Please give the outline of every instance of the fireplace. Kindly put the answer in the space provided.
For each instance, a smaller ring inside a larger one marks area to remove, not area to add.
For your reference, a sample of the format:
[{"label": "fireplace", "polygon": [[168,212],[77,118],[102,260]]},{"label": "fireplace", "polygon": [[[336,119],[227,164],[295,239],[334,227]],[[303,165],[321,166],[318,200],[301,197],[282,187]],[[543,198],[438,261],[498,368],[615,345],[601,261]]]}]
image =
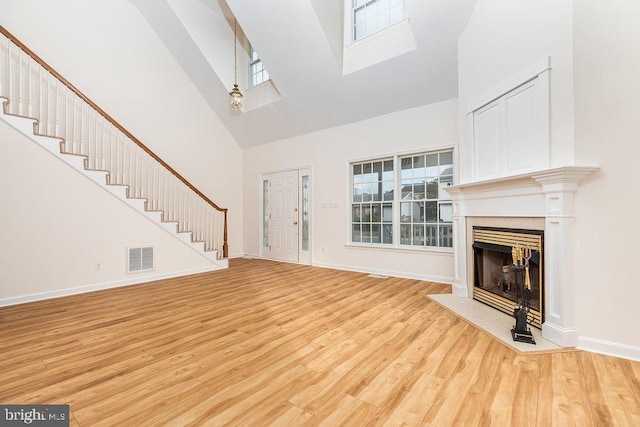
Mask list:
[{"label": "fireplace", "polygon": [[[528,323],[540,329],[544,320],[543,298],[544,286],[543,261],[544,231],[509,228],[502,228],[474,226],[472,230],[473,244],[473,298],[508,314],[513,315],[515,309],[521,300],[525,282],[530,283],[531,289],[528,293],[528,305],[529,311],[527,317]],[[529,251],[528,269],[514,269],[509,267],[513,264],[512,252],[515,248],[521,248]]]}]

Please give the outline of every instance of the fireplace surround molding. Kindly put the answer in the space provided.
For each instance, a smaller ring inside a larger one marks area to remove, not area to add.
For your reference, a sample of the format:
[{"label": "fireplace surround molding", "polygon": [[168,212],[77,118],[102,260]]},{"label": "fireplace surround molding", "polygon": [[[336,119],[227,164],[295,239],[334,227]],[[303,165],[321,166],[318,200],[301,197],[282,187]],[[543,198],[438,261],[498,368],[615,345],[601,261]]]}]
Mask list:
[{"label": "fireplace surround molding", "polygon": [[599,168],[591,166],[567,166],[517,175],[454,185],[446,188],[452,198],[453,209],[454,261],[454,276],[452,292],[459,297],[473,298],[473,266],[469,249],[472,243],[471,224],[490,224],[498,227],[522,223],[533,224],[532,228],[545,230],[544,247],[545,257],[544,280],[545,284],[543,338],[563,347],[576,347],[577,333],[575,322],[574,291],[574,234],[575,222],[574,201],[579,182]]}]

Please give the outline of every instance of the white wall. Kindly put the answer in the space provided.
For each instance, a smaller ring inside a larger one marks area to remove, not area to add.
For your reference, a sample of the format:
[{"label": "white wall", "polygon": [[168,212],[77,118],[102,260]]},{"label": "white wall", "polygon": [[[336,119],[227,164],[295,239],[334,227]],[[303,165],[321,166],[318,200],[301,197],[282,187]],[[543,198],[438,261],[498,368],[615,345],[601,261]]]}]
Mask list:
[{"label": "white wall", "polygon": [[238,196],[242,180],[242,151],[229,133],[164,47],[135,6],[126,0],[56,0],[3,0],[0,4],[0,23],[80,90],[217,204],[229,209],[229,244],[230,256],[242,255],[242,199]]},{"label": "white wall", "polygon": [[572,165],[574,153],[573,146],[573,67],[572,56],[573,43],[572,24],[572,0],[479,0],[466,28],[459,41],[459,100],[461,145],[460,182],[471,181],[471,152],[466,135],[467,130],[465,117],[468,105],[521,71],[544,58],[551,56],[551,72],[550,163],[551,167]]},{"label": "white wall", "polygon": [[[1,235],[0,240],[0,306],[83,291],[97,289],[186,273],[211,270],[211,262],[112,195],[58,159],[4,122],[0,120],[0,198],[2,205],[0,212]],[[153,246],[156,257],[156,269],[151,272],[127,274],[127,247]],[[96,262],[101,263],[101,270],[96,270]]]},{"label": "white wall", "polygon": [[640,358],[640,332],[637,327],[640,290],[635,267],[638,263],[638,243],[640,239],[640,228],[635,223],[638,217],[638,160],[640,156],[640,145],[638,141],[638,124],[640,110],[640,3],[634,0],[581,0],[575,1],[574,40],[576,116],[576,158],[585,164],[597,164],[602,168],[580,186],[577,199],[576,281],[579,291],[576,298],[581,347],[611,353],[624,353],[624,345],[634,346],[636,358]]},{"label": "white wall", "polygon": [[[347,247],[347,198],[350,177],[347,172],[347,162],[354,160],[363,160],[396,153],[413,152],[457,144],[457,103],[455,99],[431,105],[412,109],[264,145],[245,150],[244,161],[245,246],[246,254],[256,256],[260,254],[260,174],[308,166],[312,167],[312,263],[316,265],[420,278],[451,283],[453,278],[453,258],[452,253]],[[322,208],[321,203],[337,201],[337,208]]]}]

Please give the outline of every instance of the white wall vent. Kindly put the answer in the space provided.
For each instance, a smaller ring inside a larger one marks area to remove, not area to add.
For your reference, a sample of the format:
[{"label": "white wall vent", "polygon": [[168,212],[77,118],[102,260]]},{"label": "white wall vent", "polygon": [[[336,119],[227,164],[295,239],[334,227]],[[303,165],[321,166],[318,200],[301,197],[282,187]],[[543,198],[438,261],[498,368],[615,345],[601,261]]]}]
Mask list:
[{"label": "white wall vent", "polygon": [[135,272],[146,271],[154,269],[154,247],[134,247],[132,248],[128,248],[128,273]]}]

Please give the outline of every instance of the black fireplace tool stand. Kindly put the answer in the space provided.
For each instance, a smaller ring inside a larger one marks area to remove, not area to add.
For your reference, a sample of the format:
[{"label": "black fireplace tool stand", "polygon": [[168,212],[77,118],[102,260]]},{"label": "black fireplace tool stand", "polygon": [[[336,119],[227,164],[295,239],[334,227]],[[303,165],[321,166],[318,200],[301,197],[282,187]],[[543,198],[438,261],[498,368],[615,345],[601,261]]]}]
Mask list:
[{"label": "black fireplace tool stand", "polygon": [[514,310],[514,316],[516,320],[516,324],[511,330],[512,337],[514,341],[532,344],[536,344],[527,322],[527,318],[529,309],[529,295],[530,291],[526,289],[524,277],[525,271],[525,266],[520,264],[512,264],[510,267],[514,274],[514,279],[516,290],[516,302],[518,305]]}]

